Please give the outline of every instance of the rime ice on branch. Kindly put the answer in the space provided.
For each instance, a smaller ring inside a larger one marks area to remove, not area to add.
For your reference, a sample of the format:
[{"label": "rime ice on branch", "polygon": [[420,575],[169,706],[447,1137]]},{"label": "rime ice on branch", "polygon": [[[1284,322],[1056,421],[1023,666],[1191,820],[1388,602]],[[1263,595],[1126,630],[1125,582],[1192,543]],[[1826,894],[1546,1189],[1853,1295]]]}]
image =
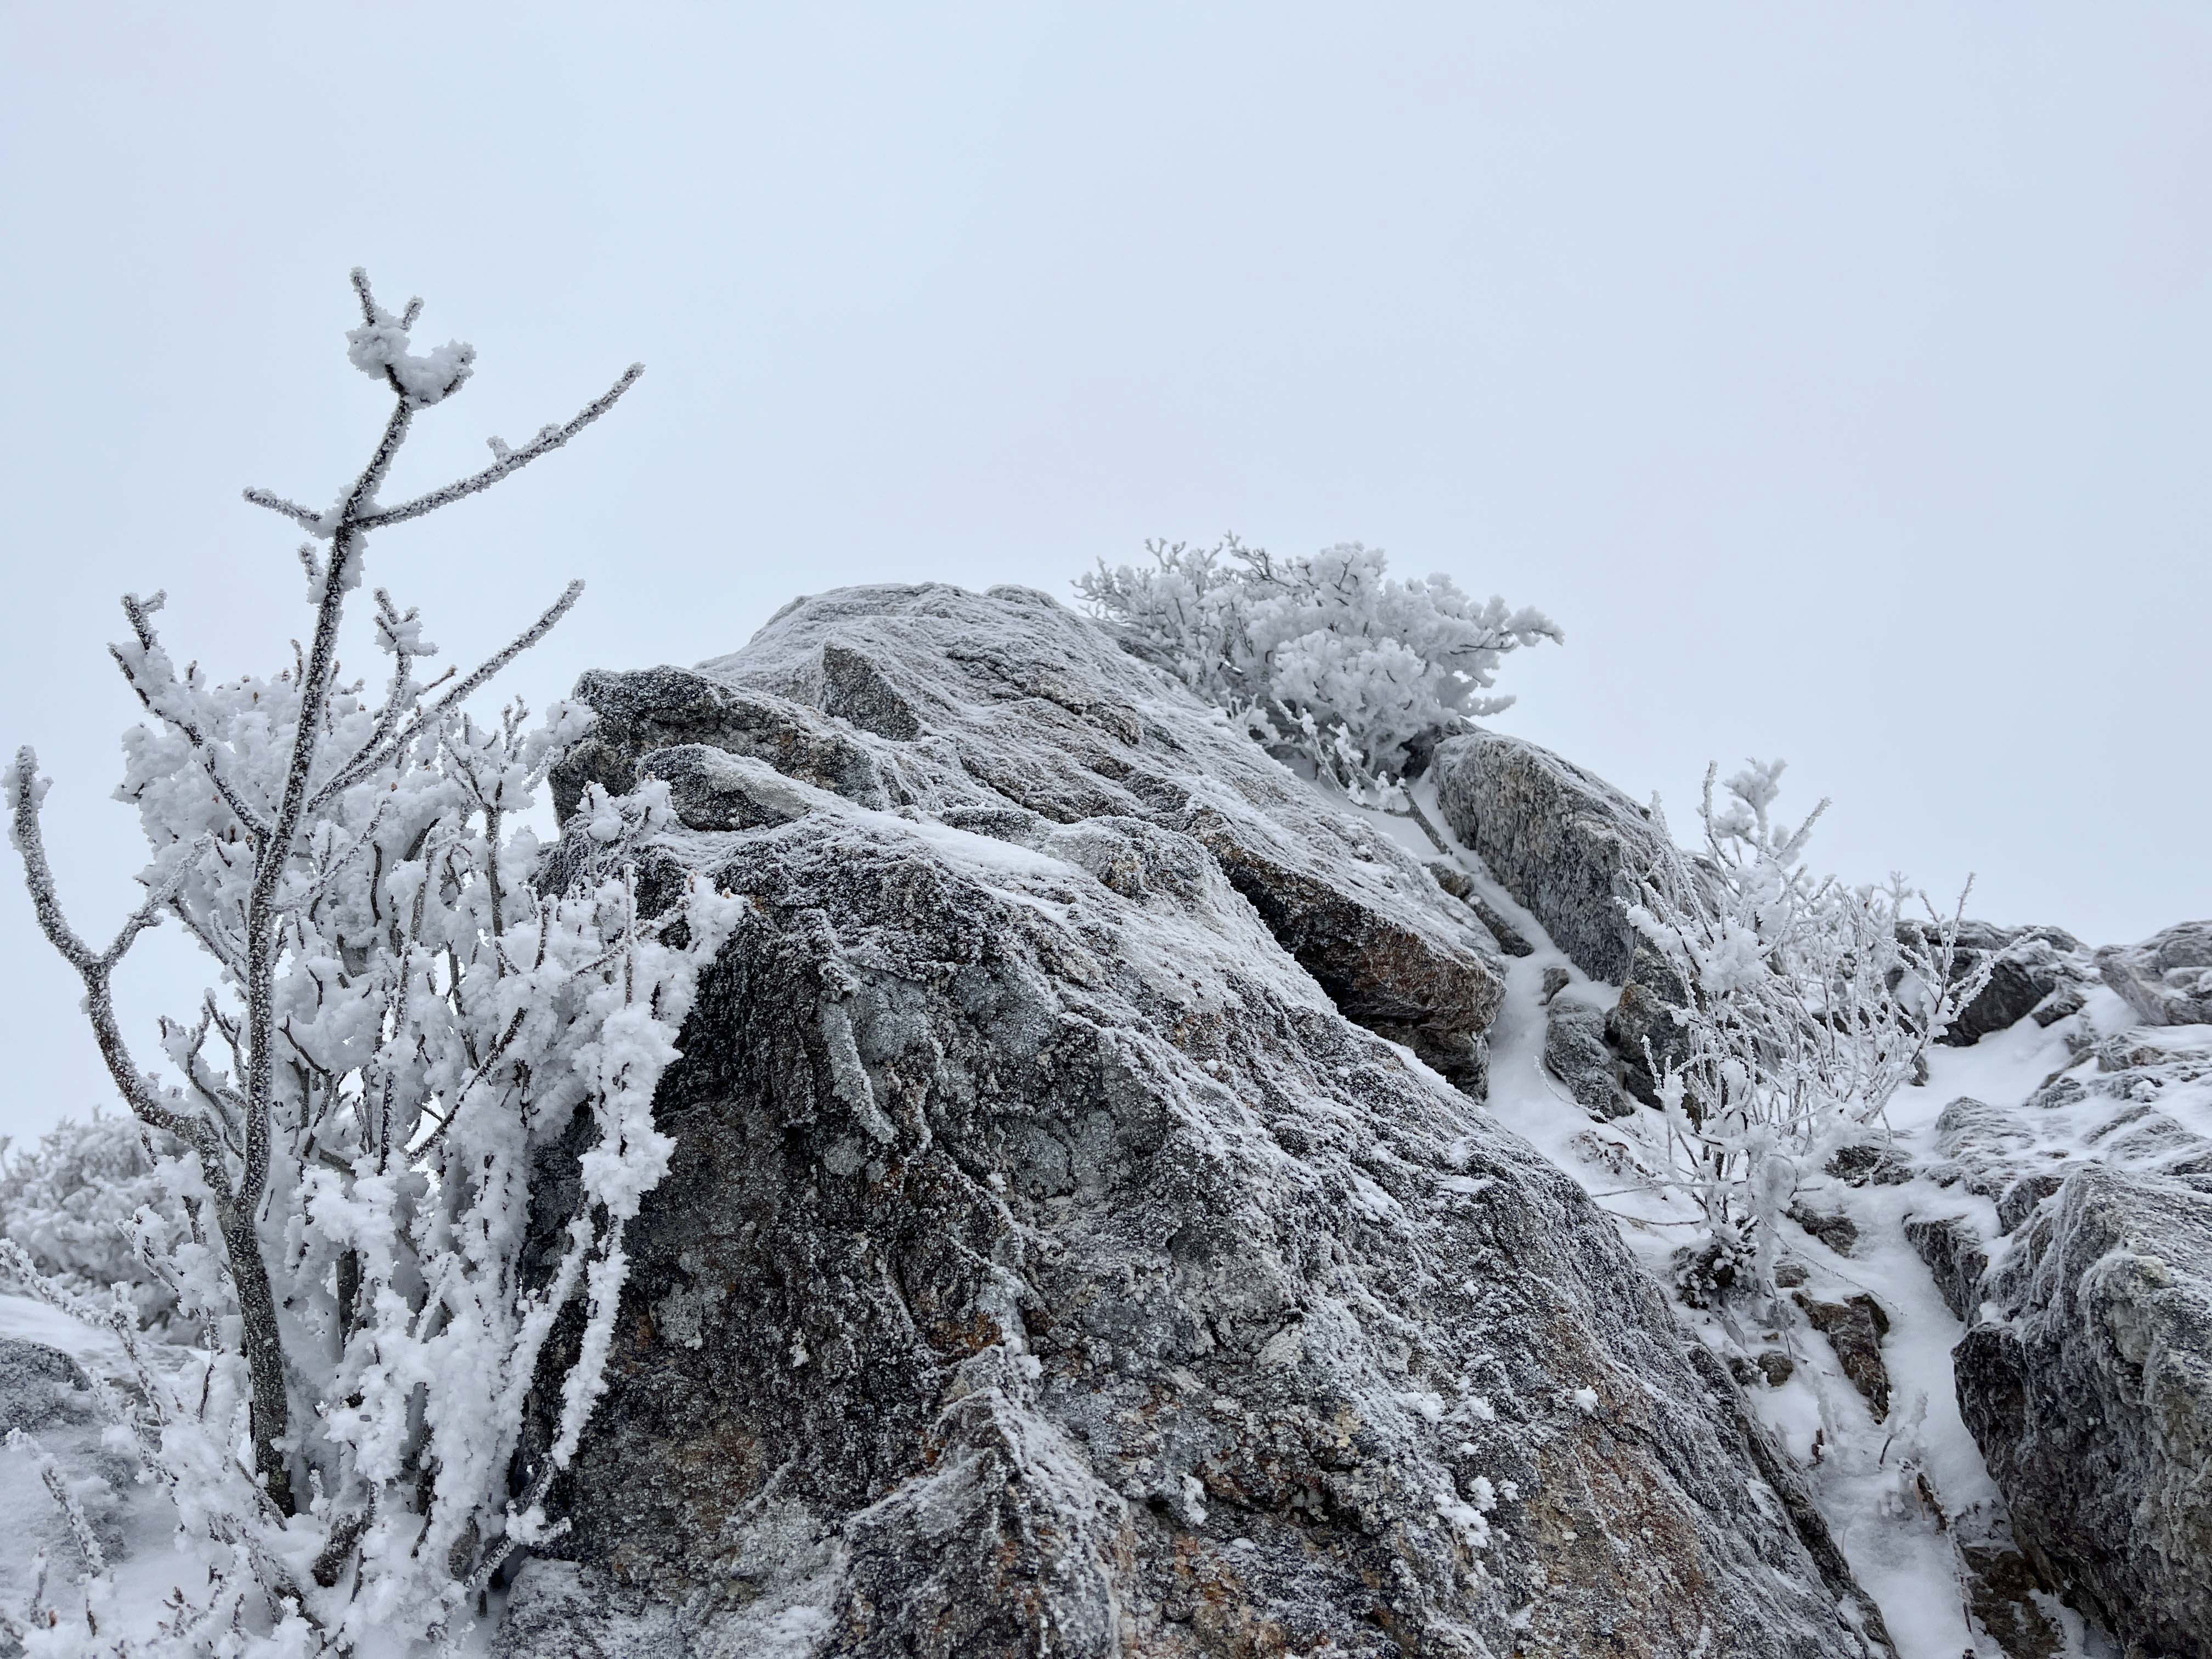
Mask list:
[{"label": "rime ice on branch", "polygon": [[[1818,1163],[1839,1141],[1880,1121],[1896,1091],[1922,1073],[1927,1052],[1988,983],[1992,961],[1967,965],[1958,940],[1971,878],[1948,918],[1897,875],[1885,886],[1853,886],[1810,872],[1803,852],[1826,800],[1793,830],[1773,817],[1784,762],[1754,762],[1724,782],[1727,805],[1715,810],[1716,767],[1708,769],[1701,801],[1702,851],[1689,857],[1674,846],[1657,798],[1651,804],[1656,864],[1632,875],[1628,918],[1646,945],[1672,969],[1683,997],[1669,1012],[1677,1031],[1664,1064],[1646,1039],[1645,1059],[1658,1082],[1670,1168],[1665,1182],[1700,1205],[1709,1248],[1747,1270],[1760,1293],[1772,1298],[1776,1224],[1794,1196],[1802,1163]],[[1914,901],[1927,913],[1927,928],[1909,925]]]},{"label": "rime ice on branch", "polygon": [[[519,704],[482,724],[466,702],[575,604],[577,583],[472,672],[423,679],[417,666],[434,653],[416,614],[376,589],[374,635],[392,665],[380,698],[338,678],[337,635],[372,534],[482,491],[568,442],[635,384],[637,365],[575,416],[438,490],[388,507],[378,497],[416,415],[458,392],[475,362],[466,344],[412,350],[419,300],[393,315],[354,272],[362,323],[348,335],[349,359],[394,395],[369,461],[322,513],[257,489],[246,498],[307,527],[311,642],[274,677],[221,681],[174,664],[154,626],[162,596],[124,599],[131,635],[112,653],[152,720],[127,734],[124,797],[137,805],[150,849],[143,902],[112,942],[95,949],[64,920],[42,839],[36,756],[22,749],[3,784],[39,925],[83,981],[93,1036],[126,1104],[161,1141],[162,1200],[141,1218],[139,1255],[212,1343],[190,1386],[143,1365],[143,1406],[124,1408],[141,1458],[209,1551],[205,1583],[187,1572],[161,1638],[189,1651],[192,1633],[245,1623],[306,1650],[351,1651],[371,1627],[401,1640],[449,1633],[515,1544],[548,1530],[538,1503],[599,1392],[596,1363],[623,1278],[623,1228],[665,1165],[669,1142],[653,1127],[649,1104],[696,981],[738,913],[700,884],[658,920],[637,915],[634,848],[665,823],[665,790],[592,804],[605,826],[559,893],[537,890],[538,843],[519,817],[589,711],[562,703],[534,727]],[[143,1067],[116,1018],[112,978],[140,933],[174,920],[215,963],[216,981],[189,1023],[161,1023],[167,1076]],[[583,1112],[596,1132],[564,1258],[539,1281],[519,1261],[532,1152]],[[560,1441],[529,1470],[515,1469],[520,1408],[555,1318],[581,1291],[588,1304],[583,1361],[565,1377]]]},{"label": "rime ice on branch", "polygon": [[1448,576],[1391,579],[1382,551],[1346,543],[1310,556],[1278,558],[1231,537],[1212,549],[1149,543],[1150,567],[1100,567],[1076,584],[1085,607],[1115,629],[1127,649],[1167,670],[1233,718],[1279,758],[1303,763],[1357,802],[1414,811],[1399,779],[1420,770],[1439,738],[1511,705],[1512,696],[1486,696],[1506,653],[1564,635],[1556,623],[1532,607],[1510,611],[1501,598],[1475,602]]}]

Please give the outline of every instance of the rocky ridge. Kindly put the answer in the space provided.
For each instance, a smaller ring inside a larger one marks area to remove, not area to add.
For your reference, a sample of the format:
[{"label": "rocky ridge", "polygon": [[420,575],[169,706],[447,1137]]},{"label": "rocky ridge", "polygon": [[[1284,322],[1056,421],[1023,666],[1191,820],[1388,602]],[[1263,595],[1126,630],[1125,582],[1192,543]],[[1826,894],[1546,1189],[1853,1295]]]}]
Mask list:
[{"label": "rocky ridge", "polygon": [[[751,898],[658,1104],[678,1157],[641,1223],[610,1396],[561,1501],[575,1530],[514,1580],[495,1647],[506,1656],[1844,1654],[1887,1650],[1877,1590],[1907,1655],[1927,1650],[1929,1583],[1978,1655],[2063,1656],[2212,1652],[2212,922],[2093,952],[2057,928],[1969,927],[1996,969],[1899,1121],[1805,1170],[1784,1225],[1793,1337],[1759,1340],[1680,1286],[1664,1233],[1589,1199],[1649,1178],[1640,1042],[1664,1037],[1668,989],[1619,926],[1619,886],[1652,833],[1643,809],[1556,756],[1489,732],[1441,745],[1422,797],[1456,842],[1443,857],[1372,815],[1343,814],[1048,598],[932,587],[855,590],[789,606],[745,651],[696,669],[588,675],[580,690],[603,718],[556,781],[565,814],[586,785],[665,779],[680,817],[645,873],[647,896],[694,869]],[[158,1569],[160,1518],[131,1499],[51,1314],[1,1297],[29,1340],[0,1339],[0,1422],[40,1436],[126,1575]],[[64,1569],[76,1547],[35,1492],[23,1503]],[[568,1212],[559,1159],[543,1170],[544,1224]]]},{"label": "rocky ridge", "polygon": [[[862,589],[799,603],[738,654],[686,672],[588,677],[580,690],[604,719],[562,787],[666,776],[684,824],[661,852],[754,902],[701,998],[658,1108],[679,1150],[640,1221],[610,1388],[568,1488],[568,1559],[525,1568],[503,1638],[507,1652],[1849,1655],[1881,1649],[1884,1637],[1792,1468],[1580,1188],[1480,1109],[1484,1036],[1503,985],[1485,923],[1367,822],[1336,812],[1184,694],[1041,594]],[[547,1217],[562,1213],[558,1169],[547,1170]]]}]

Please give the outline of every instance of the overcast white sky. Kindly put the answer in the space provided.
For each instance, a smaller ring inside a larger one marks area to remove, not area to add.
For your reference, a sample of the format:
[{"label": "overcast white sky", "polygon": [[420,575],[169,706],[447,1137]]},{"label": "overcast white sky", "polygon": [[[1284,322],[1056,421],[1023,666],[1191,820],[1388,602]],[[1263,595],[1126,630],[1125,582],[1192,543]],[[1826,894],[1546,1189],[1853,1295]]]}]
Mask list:
[{"label": "overcast white sky", "polygon": [[[477,379],[422,423],[401,486],[477,465],[487,434],[520,439],[642,357],[649,374],[614,419],[492,495],[375,544],[376,576],[419,603],[453,655],[483,649],[580,574],[590,592],[514,684],[540,704],[587,666],[692,661],[734,648],[793,593],[867,580],[1025,581],[1063,595],[1077,571],[1159,534],[1303,550],[1350,538],[1555,615],[1569,641],[1513,660],[1507,726],[1686,811],[1708,757],[1786,754],[1797,805],[1837,799],[1815,848],[1854,879],[1899,867],[1944,889],[1978,871],[1978,913],[2119,941],[2212,909],[2207,623],[2212,617],[2212,12],[2193,4],[1508,5],[122,6],[0,3],[0,521],[8,573],[0,738],[40,747],[66,895],[89,927],[120,916],[138,860],[133,815],[106,800],[132,708],[105,656],[120,591],[167,586],[176,647],[222,670],[271,666],[304,618],[288,526],[239,503],[246,483],[324,501],[357,464],[384,404],[342,358],[351,264],[429,305],[418,339],[475,342]],[[0,884],[0,1131],[38,1128],[105,1093],[66,983],[12,881]],[[157,951],[133,993],[143,1017],[184,964]]]}]

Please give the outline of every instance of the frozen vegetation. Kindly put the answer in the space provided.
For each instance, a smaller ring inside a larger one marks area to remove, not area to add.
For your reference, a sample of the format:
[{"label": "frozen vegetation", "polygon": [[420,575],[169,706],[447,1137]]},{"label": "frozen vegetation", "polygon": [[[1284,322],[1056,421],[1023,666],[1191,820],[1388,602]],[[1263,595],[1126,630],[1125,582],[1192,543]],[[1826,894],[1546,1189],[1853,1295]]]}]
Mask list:
[{"label": "frozen vegetation", "polygon": [[[9,1153],[0,1173],[0,1654],[96,1655],[1302,1656],[2203,1656],[2212,1643],[2212,924],[2095,952],[2056,927],[1995,928],[1893,883],[1854,889],[1816,874],[1812,822],[1778,817],[1778,763],[1707,781],[1694,846],[1598,778],[1490,726],[1507,656],[1559,629],[1352,545],[1284,558],[1231,541],[1085,577],[1078,611],[1028,588],[869,587],[795,599],[741,650],[693,668],[593,672],[541,720],[469,700],[570,608],[574,589],[474,673],[431,678],[422,621],[378,589],[362,621],[388,662],[380,692],[340,678],[336,643],[376,532],[487,487],[574,437],[636,378],[441,491],[387,506],[382,482],[415,417],[463,389],[473,350],[412,346],[419,306],[386,311],[361,277],[348,359],[393,400],[373,459],[327,509],[248,493],[303,529],[311,643],[274,675],[221,681],[175,664],[142,599],[114,654],[148,713],[126,739],[124,790],[147,833],[143,908],[104,946],[72,931],[44,859],[36,757],[6,774],[13,833],[47,939],[76,975],[122,1105]],[[134,939],[178,927],[210,959],[207,997],[146,1041],[118,1024],[108,982]],[[544,791],[561,830],[542,846],[525,820]]]}]

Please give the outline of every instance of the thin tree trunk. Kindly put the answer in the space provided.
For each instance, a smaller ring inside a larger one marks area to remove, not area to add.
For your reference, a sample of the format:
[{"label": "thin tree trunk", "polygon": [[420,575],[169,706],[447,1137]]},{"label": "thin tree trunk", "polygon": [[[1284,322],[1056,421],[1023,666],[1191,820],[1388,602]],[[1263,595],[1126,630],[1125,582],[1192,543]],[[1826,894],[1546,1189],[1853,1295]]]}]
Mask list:
[{"label": "thin tree trunk", "polygon": [[289,1419],[284,1361],[273,1292],[249,1207],[234,1200],[217,1204],[217,1219],[227,1246],[240,1313],[241,1346],[251,1382],[251,1428],[257,1473],[271,1500],[282,1513],[289,1517],[295,1509],[285,1460],[277,1443],[287,1434]]}]

